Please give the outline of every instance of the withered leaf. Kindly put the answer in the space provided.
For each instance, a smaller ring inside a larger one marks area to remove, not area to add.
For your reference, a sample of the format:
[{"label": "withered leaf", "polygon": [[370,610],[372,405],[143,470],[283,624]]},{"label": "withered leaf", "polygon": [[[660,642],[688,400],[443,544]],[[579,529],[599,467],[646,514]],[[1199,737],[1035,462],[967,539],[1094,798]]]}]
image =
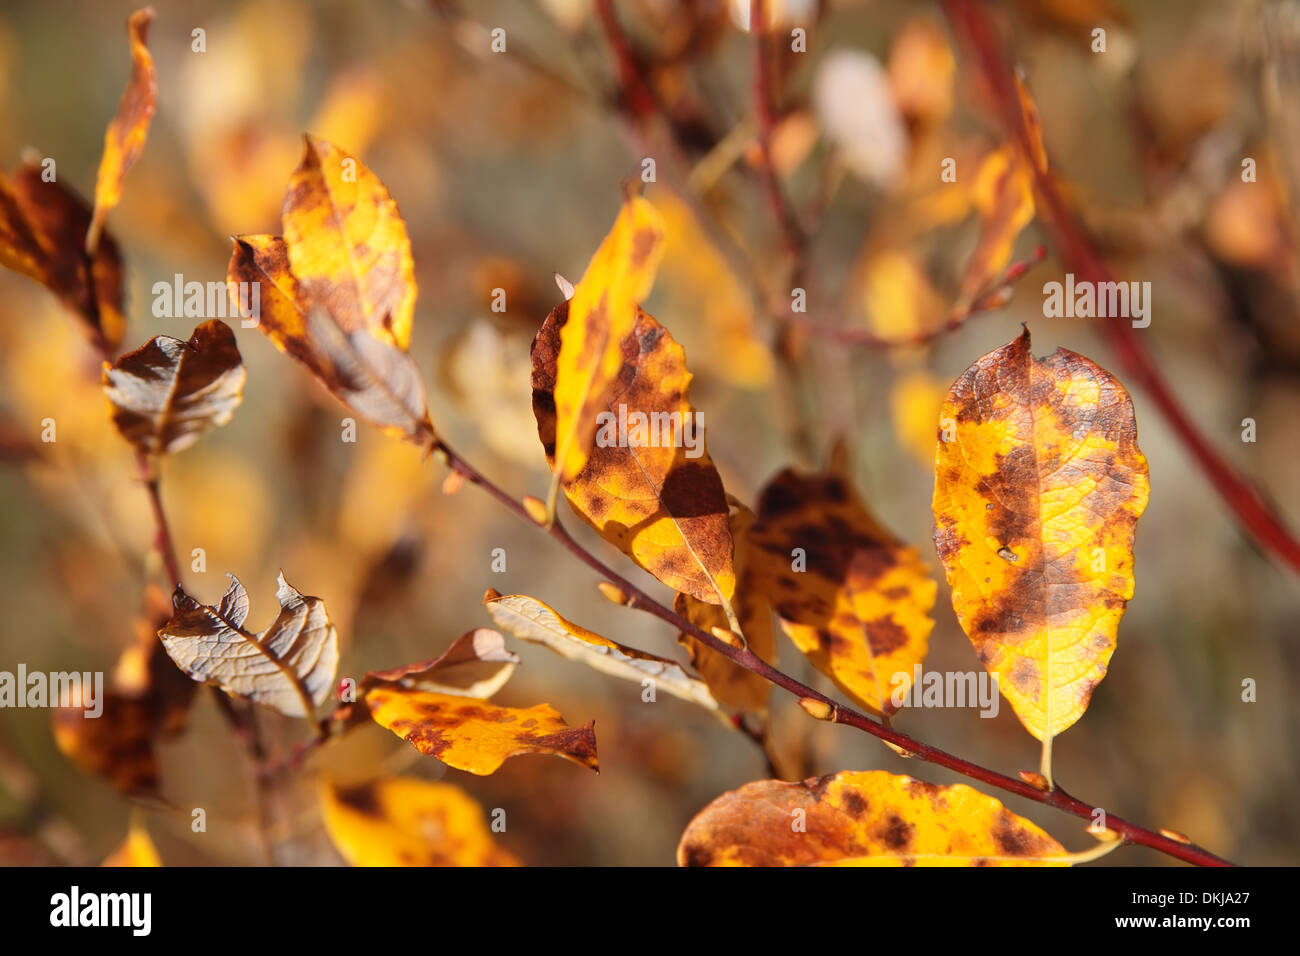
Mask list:
[{"label": "withered leaf", "polygon": [[355,786],[342,786],[323,780],[320,793],[323,822],[332,842],[350,866],[518,866],[518,860],[495,844],[481,806],[461,788],[449,783],[428,781],[406,776]]},{"label": "withered leaf", "polygon": [[716,711],[718,705],[704,682],[687,674],[677,662],[618,644],[565,619],[543,602],[525,595],[503,595],[489,589],[483,603],[497,625],[520,639],[544,645],[561,656],[583,663],[601,672],[637,683],[650,679],[656,687],[683,699]]},{"label": "withered leaf", "polygon": [[1065,849],[1035,824],[1006,810],[999,801],[964,785],[939,786],[882,771],[844,772],[794,783],[774,780],[757,781],[720,796],[701,811],[686,828],[676,854],[681,866],[780,866],[813,865],[920,866],[1069,866]]},{"label": "withered leaf", "polygon": [[775,476],[761,492],[756,522],[750,534],[758,574],[787,635],[818,669],[873,712],[888,714],[898,709],[893,699],[896,690],[900,699],[912,682],[915,666],[924,659],[933,622],[930,616],[937,588],[917,550],[900,543],[864,506],[853,487],[843,446],[837,446],[826,474],[806,476],[788,469]]},{"label": "withered leaf", "polygon": [[480,775],[493,774],[509,757],[532,753],[557,755],[598,770],[593,722],[571,729],[556,710],[544,703],[525,709],[496,706],[489,701],[423,691],[392,684],[377,684],[366,691],[365,701],[375,722],[411,743],[418,751],[435,757],[451,767]]},{"label": "withered leaf", "polygon": [[956,614],[978,655],[1028,731],[1040,740],[1049,740],[1076,722],[1083,714],[1115,648],[1118,623],[1133,592],[1133,541],[1135,525],[1149,498],[1148,465],[1137,444],[1133,405],[1123,386],[1106,371],[1079,354],[1062,349],[1040,360],[1032,355],[1028,330],[1011,343],[982,356],[954,383],[943,404],[941,421],[954,429],[947,442],[940,428],[933,508],[936,522],[935,545],[946,571]]},{"label": "withered leaf", "polygon": [[[572,509],[603,536],[667,586],[711,604],[729,605],[735,590],[732,536],[723,484],[705,449],[702,427],[686,396],[692,376],[685,366],[685,351],[655,319],[636,307],[634,323],[617,351],[622,361],[600,401],[591,406],[605,415],[601,428],[609,430],[594,446],[578,472],[561,483]],[[557,373],[562,337],[573,308],[572,300],[551,311],[533,343],[533,406],[540,438],[549,460],[554,460],[557,430]],[[627,441],[622,439],[620,422],[627,422]],[[643,436],[636,428],[641,419],[646,423]]]},{"label": "withered leaf", "polygon": [[143,150],[155,108],[157,93],[156,73],[152,56],[147,46],[148,29],[154,12],[151,8],[144,8],[133,13],[127,21],[132,61],[131,75],[118,107],[118,112],[107,128],[95,192],[95,204],[92,219],[85,238],[85,249],[93,255],[98,244],[103,224],[109,212],[120,201],[123,179]]},{"label": "withered leaf", "polygon": [[64,305],[79,316],[95,340],[109,353],[117,347],[125,331],[123,266],[116,242],[104,231],[92,256],[86,253],[84,242],[91,219],[91,208],[60,181],[43,181],[41,167],[29,162],[19,165],[6,189],[0,191],[0,263],[37,279],[58,296]]},{"label": "withered leaf", "polygon": [[339,660],[338,636],[319,597],[305,597],[286,582],[282,574],[277,577],[277,598],[282,609],[270,628],[256,635],[243,628],[249,607],[247,592],[235,576],[217,606],[201,605],[178,587],[173,596],[174,614],[158,633],[172,661],[194,680],[214,684],[229,694],[244,697],[293,717],[306,717],[329,696]]},{"label": "withered leaf", "polygon": [[113,421],[123,436],[142,452],[156,455],[189,448],[208,428],[226,424],[242,399],[242,387],[247,376],[231,328],[215,318],[198,326],[187,343],[166,335],[158,335],[111,366],[105,363],[104,388],[114,407]]},{"label": "withered leaf", "polygon": [[506,648],[504,638],[500,633],[489,628],[477,628],[462,635],[438,658],[393,668],[367,672],[362,684],[368,686],[377,682],[394,683],[420,690],[482,699],[491,697],[508,681],[519,661],[519,657]]}]

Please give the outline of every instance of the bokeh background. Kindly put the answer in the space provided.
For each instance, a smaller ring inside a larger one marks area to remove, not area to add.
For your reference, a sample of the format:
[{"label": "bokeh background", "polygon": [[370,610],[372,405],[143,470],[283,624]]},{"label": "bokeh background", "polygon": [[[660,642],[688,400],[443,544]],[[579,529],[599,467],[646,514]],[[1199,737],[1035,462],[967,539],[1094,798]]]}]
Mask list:
[{"label": "bokeh background", "polygon": [[[942,392],[967,365],[1029,324],[1037,354],[1065,345],[1119,372],[1092,319],[1044,319],[1040,287],[1065,271],[1051,255],[1016,284],[1012,301],[921,348],[856,348],[789,328],[770,308],[788,264],[757,170],[752,40],[743,3],[634,0],[613,4],[663,109],[637,122],[602,27],[587,2],[159,2],[149,41],[159,72],[159,113],[110,225],[128,260],[128,349],[161,332],[186,339],[198,320],[154,318],[150,288],[158,280],[223,281],[233,233],[278,232],[283,189],[308,130],[358,155],[384,179],[409,224],[420,291],[412,353],[426,375],[435,424],[469,459],[513,493],[544,495],[548,475],[529,407],[529,341],[557,297],[552,272],[577,279],[619,207],[622,183],[655,155],[659,181],[648,189],[669,223],[668,255],[648,307],[685,346],[712,456],[730,493],[748,503],[780,467],[817,468],[837,434],[850,443],[860,490],[878,517],[931,561],[940,585],[927,669],[977,669],[930,544],[934,427]],[[1300,4],[1252,2],[1022,2],[991,6],[1038,104],[1053,167],[1098,243],[1125,278],[1153,283],[1153,322],[1141,335],[1207,438],[1300,529],[1300,353],[1296,231]],[[491,623],[479,603],[485,588],[536,595],[585,626],[652,653],[680,654],[669,628],[602,600],[587,569],[471,487],[446,497],[441,466],[362,425],[355,445],[339,441],[343,409],[255,330],[236,329],[249,377],[235,420],[162,464],[162,493],[181,558],[205,548],[207,573],[186,573],[189,591],[213,602],[232,571],[250,588],[254,626],[272,619],[275,572],[325,600],[343,639],[342,675],[434,656],[466,629]],[[1141,445],[1151,465],[1151,503],[1137,530],[1136,585],[1109,672],[1084,719],[1055,742],[1057,777],[1076,795],[1148,826],[1173,828],[1238,863],[1299,863],[1300,581],[1251,545],[1146,396],[1134,388]],[[904,337],[944,321],[980,231],[961,175],[1004,140],[937,7],[904,1],[771,4],[777,32],[807,28],[808,53],[779,57],[773,152],[783,189],[816,230],[805,259],[817,278],[809,314],[830,325]],[[133,639],[147,582],[159,580],[151,515],[129,451],[108,420],[97,360],[76,321],[34,282],[0,273],[0,581],[0,668],[110,670]],[[706,713],[670,696],[643,705],[638,690],[526,644],[522,666],[496,700],[514,706],[549,701],[573,724],[596,719],[601,774],[550,758],[518,757],[487,779],[448,770],[376,726],[355,731],[270,795],[268,828],[277,862],[339,863],[314,807],[316,773],[357,781],[398,773],[453,780],[510,821],[501,843],[528,864],[670,864],[683,826],[713,797],[767,773],[757,748]],[[134,804],[60,754],[45,711],[0,710],[0,858],[9,863],[98,861],[122,840],[133,804],[168,864],[262,862],[252,771],[207,694],[198,695],[186,731],[161,749],[165,806]],[[0,165],[11,169],[26,152],[56,158],[59,180],[90,194],[104,134],[127,78],[126,1],[7,2],[0,12]],[[877,767],[945,784],[961,778],[897,756],[867,736],[810,720],[779,691],[771,698],[775,747],[802,776]],[[1005,705],[992,721],[971,710],[903,711],[899,728],[999,770],[1037,769],[1038,747]],[[1006,802],[1076,850],[1089,845],[1083,822],[1010,797]],[[306,735],[302,725],[264,712],[261,726],[278,756]],[[581,527],[582,540],[657,595],[667,591]],[[802,679],[825,683],[781,637],[781,665]],[[1168,863],[1155,852],[1126,847],[1102,865]],[[1015,257],[1026,257],[1045,236],[1034,223],[1016,241]],[[939,183],[938,161],[958,157],[958,185]],[[191,833],[189,807],[208,809],[208,832]],[[39,445],[40,420],[57,420],[58,442]],[[1257,158],[1258,182],[1241,183],[1241,157]],[[506,29],[507,54],[489,53],[494,27]],[[492,288],[506,289],[507,312],[490,312]],[[1105,54],[1090,50],[1095,26],[1108,31]],[[1241,701],[1242,679],[1258,682],[1257,702]],[[1258,441],[1241,441],[1245,417],[1256,420]],[[202,27],[207,52],[192,52],[192,30]],[[496,547],[507,553],[505,573],[490,570]]]}]

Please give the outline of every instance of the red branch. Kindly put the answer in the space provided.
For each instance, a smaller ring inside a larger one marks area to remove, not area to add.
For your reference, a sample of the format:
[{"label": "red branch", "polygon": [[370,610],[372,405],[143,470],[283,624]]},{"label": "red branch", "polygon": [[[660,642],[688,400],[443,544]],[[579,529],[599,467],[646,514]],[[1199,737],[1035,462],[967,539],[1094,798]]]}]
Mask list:
[{"label": "red branch", "polygon": [[[1129,322],[1119,320],[1102,323],[1103,332],[1128,376],[1142,386],[1242,526],[1258,544],[1296,572],[1300,572],[1300,543],[1250,482],[1243,478],[1220,456],[1186,413],[1158,368],[1146,344]],[[999,41],[978,0],[944,0],[947,18],[975,60],[989,88],[1004,124],[1027,157],[1032,157],[1032,145],[1011,72]],[[1062,196],[1054,180],[1031,159],[1027,163],[1035,172],[1036,191],[1064,264],[1081,279],[1095,283],[1114,281],[1114,274]]]}]

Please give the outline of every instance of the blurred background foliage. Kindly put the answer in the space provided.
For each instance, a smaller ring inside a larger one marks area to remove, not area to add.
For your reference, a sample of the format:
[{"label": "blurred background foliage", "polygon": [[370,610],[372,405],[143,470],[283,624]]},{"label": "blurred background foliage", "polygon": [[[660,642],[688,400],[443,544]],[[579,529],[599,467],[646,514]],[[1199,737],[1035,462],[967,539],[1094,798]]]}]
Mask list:
[{"label": "blurred background foliage", "polygon": [[[159,114],[110,224],[128,260],[128,349],[161,332],[186,339],[197,321],[153,317],[151,287],[158,280],[223,281],[233,233],[278,232],[280,203],[307,129],[365,159],[397,200],[411,233],[420,291],[411,353],[426,373],[435,423],[468,458],[515,494],[541,494],[548,478],[529,405],[529,341],[557,297],[552,272],[577,280],[646,154],[659,157],[659,182],[648,189],[668,222],[668,257],[647,308],[685,345],[712,455],[729,492],[747,503],[780,466],[820,467],[834,435],[847,436],[863,496],[882,520],[938,568],[930,542],[935,420],[942,392],[969,363],[1029,325],[1038,354],[1065,345],[1119,372],[1090,319],[1043,319],[1040,287],[1065,271],[1051,255],[1017,283],[1012,301],[922,348],[858,349],[789,328],[780,318],[782,243],[755,167],[752,43],[742,3],[635,0],[614,5],[664,113],[637,125],[601,28],[585,0],[453,3],[160,0],[150,38],[159,73]],[[1048,152],[1081,216],[1124,278],[1153,283],[1152,351],[1181,399],[1213,443],[1300,528],[1300,344],[1295,221],[1300,9],[1295,3],[1023,1],[994,6],[1041,113]],[[534,594],[585,626],[660,655],[679,652],[663,624],[604,602],[589,571],[472,488],[443,496],[441,467],[363,425],[353,445],[339,440],[345,410],[254,330],[236,329],[249,380],[234,422],[163,463],[162,492],[181,559],[205,548],[207,573],[186,572],[189,591],[214,602],[232,571],[250,588],[254,626],[271,620],[276,570],[325,601],[341,632],[344,675],[434,656],[465,630],[490,623],[478,603],[485,588]],[[1136,586],[1110,670],[1084,719],[1055,743],[1057,776],[1068,789],[1134,821],[1177,830],[1241,863],[1300,863],[1298,581],[1253,548],[1143,393],[1134,389],[1141,445],[1150,462],[1152,498],[1137,534]],[[781,55],[773,160],[792,205],[817,223],[806,257],[819,278],[808,310],[819,322],[903,338],[945,321],[979,230],[968,173],[1003,142],[936,6],[901,2],[785,2],[772,5],[778,35],[806,24],[808,53]],[[151,516],[128,448],[111,429],[94,354],[74,320],[38,285],[0,273],[0,576],[0,668],[109,670],[133,640],[147,581],[158,579]],[[519,758],[485,779],[446,769],[375,726],[360,730],[313,759],[300,779],[275,788],[268,822],[278,862],[338,862],[319,822],[313,775],[360,781],[398,772],[456,781],[486,807],[508,810],[503,846],[528,864],[670,864],[683,826],[711,798],[767,773],[758,749],[702,711],[668,696],[644,705],[638,690],[529,646],[500,704],[552,703],[573,725],[595,718],[602,766],[598,777],[557,759]],[[0,161],[10,169],[27,150],[56,159],[60,180],[89,195],[104,135],[127,75],[126,0],[8,2],[0,13]],[[0,860],[99,860],[122,840],[130,804],[104,781],[79,772],[57,751],[47,711],[0,711]],[[143,810],[165,863],[235,863],[261,860],[250,767],[205,693],[183,735],[162,749],[164,806]],[[961,778],[897,756],[866,736],[808,719],[785,694],[772,696],[775,746],[803,775],[879,767],[945,784]],[[1006,707],[991,721],[970,710],[902,711],[897,727],[1006,773],[1037,767],[1037,746]],[[978,669],[941,583],[927,669]],[[1088,845],[1082,822],[1008,796],[1006,802],[1075,849]],[[301,723],[260,715],[276,755],[304,737]],[[583,540],[658,595],[660,587],[582,527]],[[819,687],[825,683],[782,638],[782,667]],[[1150,865],[1166,858],[1128,847],[1106,862]],[[1043,237],[1034,223],[1014,243],[1018,259]],[[958,185],[939,183],[939,161],[958,158]],[[1240,182],[1241,156],[1258,159],[1258,183]],[[505,27],[508,54],[489,53],[491,28]],[[190,832],[190,807],[207,808],[208,832]],[[58,442],[39,445],[41,419],[56,419]],[[1107,53],[1090,52],[1093,27],[1107,28]],[[1241,702],[1242,679],[1258,681],[1258,703]],[[1258,443],[1240,441],[1244,417],[1257,421]],[[506,289],[506,312],[489,311],[493,288]],[[206,53],[191,51],[193,28],[206,30]],[[506,573],[489,570],[496,547],[507,552]]]}]

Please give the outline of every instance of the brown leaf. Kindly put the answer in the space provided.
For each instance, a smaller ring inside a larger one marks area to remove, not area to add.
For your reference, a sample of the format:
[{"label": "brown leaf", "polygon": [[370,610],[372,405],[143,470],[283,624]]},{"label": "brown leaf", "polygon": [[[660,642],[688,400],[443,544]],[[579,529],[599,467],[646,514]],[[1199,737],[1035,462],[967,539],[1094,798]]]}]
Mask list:
[{"label": "brown leaf", "polygon": [[248,593],[232,574],[230,586],[217,606],[201,605],[178,587],[173,596],[174,614],[158,633],[174,663],[193,679],[218,686],[228,694],[245,697],[293,717],[306,717],[330,695],[339,657],[337,632],[330,622],[322,601],[316,597],[305,597],[287,583],[282,574],[277,579],[277,596],[282,609],[272,626],[256,635],[243,628],[248,611]]},{"label": "brown leaf", "polygon": [[152,8],[144,8],[133,13],[127,21],[132,60],[132,72],[115,116],[107,128],[95,192],[95,205],[91,223],[85,238],[85,248],[92,256],[97,247],[104,221],[111,210],[120,201],[122,184],[125,176],[144,148],[157,97],[156,74],[152,57],[147,47],[148,28],[154,13]]},{"label": "brown leaf", "polygon": [[246,374],[231,328],[215,318],[198,326],[187,343],[169,336],[157,336],[138,349],[121,357],[112,367],[105,363],[104,388],[114,407],[114,422],[121,434],[141,452],[155,454],[174,452],[189,447],[209,428],[228,423],[241,399]]},{"label": "brown leaf", "polygon": [[498,632],[489,628],[477,628],[462,635],[438,658],[384,670],[368,672],[363,679],[363,687],[379,682],[400,684],[415,689],[481,699],[490,698],[508,681],[519,661],[519,657],[506,648],[504,637]]}]

